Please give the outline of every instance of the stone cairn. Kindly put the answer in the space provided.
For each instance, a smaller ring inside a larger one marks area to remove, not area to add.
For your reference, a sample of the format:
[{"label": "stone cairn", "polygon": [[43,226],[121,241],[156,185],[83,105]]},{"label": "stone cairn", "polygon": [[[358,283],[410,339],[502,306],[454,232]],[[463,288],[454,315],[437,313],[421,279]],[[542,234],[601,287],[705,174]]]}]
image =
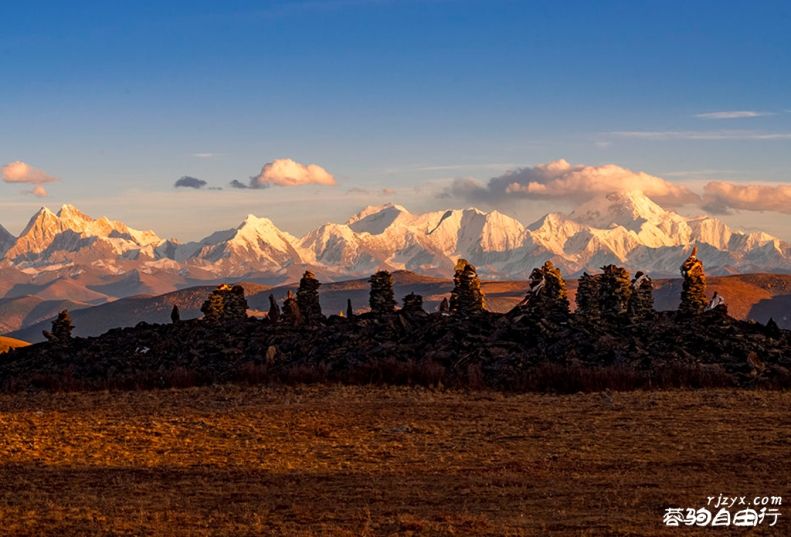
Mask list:
[{"label": "stone cairn", "polygon": [[302,317],[299,305],[292,291],[289,290],[283,304],[282,317],[283,322],[291,326],[296,326],[300,325],[302,321]]},{"label": "stone cairn", "polygon": [[654,313],[653,282],[651,278],[642,271],[638,271],[635,275],[631,282],[631,295],[629,300],[628,309],[629,316],[635,320],[644,320],[651,317]]},{"label": "stone cairn", "polygon": [[394,296],[392,275],[386,271],[378,271],[370,277],[369,281],[370,285],[369,304],[372,312],[376,314],[384,314],[393,313],[395,309],[396,303]]},{"label": "stone cairn", "polygon": [[178,307],[178,305],[174,304],[171,313],[170,317],[173,324],[175,324],[179,323],[181,319],[180,316],[180,311]]},{"label": "stone cairn", "polygon": [[403,298],[403,303],[402,312],[410,316],[424,316],[428,314],[423,308],[423,296],[411,292]]},{"label": "stone cairn", "polygon": [[52,321],[52,326],[51,331],[44,331],[42,332],[45,338],[50,342],[54,344],[66,345],[71,341],[72,335],[72,331],[74,327],[68,310],[63,310],[58,315],[56,319]]},{"label": "stone cairn", "polygon": [[603,272],[599,276],[599,300],[602,316],[604,320],[611,321],[624,318],[628,312],[629,303],[632,293],[631,278],[629,272],[622,267],[610,264],[601,268]]},{"label": "stone cairn", "polygon": [[438,307],[438,312],[442,315],[449,315],[450,313],[450,309],[449,302],[447,297],[443,297],[443,298]]},{"label": "stone cairn", "polygon": [[353,308],[351,299],[347,299],[346,316],[349,320],[355,317],[354,309]]},{"label": "stone cairn", "polygon": [[304,322],[311,323],[324,319],[321,309],[318,290],[321,284],[310,270],[305,272],[300,280],[296,298],[299,311]]},{"label": "stone cairn", "polygon": [[227,284],[221,284],[212,292],[202,306],[201,311],[204,315],[204,320],[210,323],[217,324],[240,321],[246,319],[248,306],[245,298],[243,286],[239,285],[231,286]]},{"label": "stone cairn", "polygon": [[269,300],[269,308],[267,317],[271,323],[276,323],[280,320],[281,314],[281,310],[274,297],[271,293],[268,298]]},{"label": "stone cairn", "polygon": [[465,259],[459,259],[455,265],[454,282],[454,288],[451,294],[449,306],[450,312],[456,315],[466,316],[480,313],[486,308],[485,300],[477,273],[476,268]]},{"label": "stone cairn", "polygon": [[705,295],[706,286],[706,282],[703,264],[697,257],[697,246],[695,246],[690,255],[683,263],[680,268],[683,281],[679,314],[687,316],[695,316],[701,314],[705,309],[708,302]]},{"label": "stone cairn", "polygon": [[546,261],[542,267],[533,269],[529,278],[529,286],[527,295],[517,307],[520,310],[526,311],[529,316],[537,319],[542,318],[557,322],[567,320],[569,313],[569,305],[565,281],[559,269],[555,267],[551,261]]},{"label": "stone cairn", "polygon": [[586,272],[579,278],[576,296],[576,317],[585,322],[591,324],[597,323],[601,318],[601,310],[599,296],[599,275],[591,275]]}]

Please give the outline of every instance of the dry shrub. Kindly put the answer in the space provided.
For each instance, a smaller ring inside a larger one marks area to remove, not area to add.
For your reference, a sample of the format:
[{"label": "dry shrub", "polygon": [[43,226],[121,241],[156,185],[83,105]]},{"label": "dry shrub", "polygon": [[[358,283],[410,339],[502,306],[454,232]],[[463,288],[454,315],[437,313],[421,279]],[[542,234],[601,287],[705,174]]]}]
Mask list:
[{"label": "dry shrub", "polygon": [[415,386],[435,386],[446,383],[447,371],[445,367],[430,359],[418,360],[400,360],[390,357],[357,365],[349,369],[344,378],[338,378],[340,382],[359,385],[386,385],[384,384]]}]

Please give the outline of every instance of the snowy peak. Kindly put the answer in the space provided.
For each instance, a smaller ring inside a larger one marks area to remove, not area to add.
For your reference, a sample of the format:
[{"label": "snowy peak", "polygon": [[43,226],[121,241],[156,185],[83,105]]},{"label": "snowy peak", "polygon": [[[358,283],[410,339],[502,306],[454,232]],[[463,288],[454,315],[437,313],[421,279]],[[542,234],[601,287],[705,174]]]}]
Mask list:
[{"label": "snowy peak", "polygon": [[[519,248],[523,243],[525,232],[524,226],[517,220],[497,211],[487,213],[474,208],[470,208],[462,210],[451,210],[443,212],[436,225],[429,225],[428,236],[435,240],[443,251],[450,255],[457,257],[469,256],[476,251],[483,252],[503,252]],[[438,213],[429,213],[426,218],[430,223]]]},{"label": "snowy peak", "polygon": [[21,234],[5,254],[6,259],[17,260],[33,260],[52,248],[73,253],[94,243],[98,240],[117,255],[123,255],[132,250],[138,250],[143,247],[154,247],[162,241],[152,232],[132,229],[122,222],[112,221],[105,217],[95,220],[81,212],[72,205],[64,205],[57,214],[45,207],[41,208],[31,219]]},{"label": "snowy peak", "polygon": [[57,217],[63,222],[71,223],[76,227],[83,226],[93,221],[93,219],[80,211],[72,205],[68,204],[64,204],[57,213]]},{"label": "snowy peak", "polygon": [[618,192],[597,196],[578,207],[568,216],[571,220],[594,227],[604,229],[619,225],[638,232],[644,222],[656,224],[672,218],[673,214],[663,208],[641,192],[637,191],[630,192]]},{"label": "snowy peak", "polygon": [[348,220],[346,223],[352,230],[358,233],[368,233],[372,235],[378,235],[383,233],[392,226],[403,225],[409,225],[413,218],[412,214],[405,208],[399,205],[390,203],[380,206],[369,206],[364,209]]},{"label": "snowy peak", "polygon": [[302,262],[302,257],[296,247],[298,240],[293,236],[281,230],[268,218],[263,218],[250,214],[240,225],[233,229],[217,232],[203,239],[197,246],[187,260],[203,265],[216,264],[218,270],[231,275],[237,275],[257,271],[276,271],[286,266]]}]

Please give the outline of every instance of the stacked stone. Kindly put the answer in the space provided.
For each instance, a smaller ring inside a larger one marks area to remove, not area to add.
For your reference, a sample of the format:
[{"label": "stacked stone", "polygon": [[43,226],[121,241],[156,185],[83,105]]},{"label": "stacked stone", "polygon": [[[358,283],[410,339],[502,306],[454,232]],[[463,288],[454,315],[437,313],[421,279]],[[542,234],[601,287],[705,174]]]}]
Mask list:
[{"label": "stacked stone", "polygon": [[690,316],[699,315],[705,310],[707,303],[705,294],[706,286],[706,282],[703,264],[697,257],[697,246],[695,246],[689,257],[683,263],[680,268],[683,281],[681,300],[679,311],[682,315]]},{"label": "stacked stone", "polygon": [[220,284],[209,296],[202,306],[201,311],[204,315],[204,320],[210,323],[223,323],[239,321],[246,319],[247,315],[247,303],[244,294],[244,290],[242,286],[238,285],[231,286],[227,284]]},{"label": "stacked stone", "polygon": [[72,336],[72,331],[74,327],[69,314],[68,310],[63,310],[58,315],[56,319],[52,321],[52,326],[51,331],[43,331],[43,334],[48,341],[52,343],[64,345],[70,341]]},{"label": "stacked stone", "polygon": [[296,299],[303,322],[304,321],[308,323],[315,322],[323,319],[319,298],[319,294],[318,290],[321,284],[311,271],[305,271],[300,281]]},{"label": "stacked stone", "polygon": [[569,305],[565,281],[559,269],[550,261],[546,261],[542,267],[533,269],[530,276],[528,294],[522,302],[520,307],[527,311],[530,316],[537,319],[546,319],[556,322],[561,322],[567,319],[569,314]]},{"label": "stacked stone", "polygon": [[652,279],[643,272],[638,271],[631,283],[631,295],[629,300],[628,309],[629,316],[635,320],[644,320],[652,316],[654,312],[653,285]]},{"label": "stacked stone", "polygon": [[369,281],[370,285],[369,304],[372,312],[378,314],[386,314],[394,312],[396,304],[394,296],[392,275],[386,271],[378,271],[370,277]]},{"label": "stacked stone", "polygon": [[171,312],[171,320],[173,324],[180,322],[180,311],[178,307],[178,305],[174,304],[172,309]]},{"label": "stacked stone", "polygon": [[240,285],[234,285],[225,296],[224,312],[226,321],[240,321],[246,319],[248,306],[245,296],[244,288]]},{"label": "stacked stone", "polygon": [[586,272],[579,278],[576,296],[576,302],[577,306],[576,313],[577,317],[582,320],[589,323],[594,324],[601,319],[601,314],[599,294],[599,275],[591,275]]},{"label": "stacked stone", "polygon": [[283,304],[282,317],[283,322],[292,326],[297,326],[301,324],[302,320],[302,316],[298,302],[293,293],[289,290]]},{"label": "stacked stone", "polygon": [[476,268],[465,259],[459,259],[455,266],[454,281],[454,288],[451,294],[449,306],[450,312],[457,315],[472,315],[477,314],[483,311],[485,307],[485,299],[480,286],[480,281],[477,274]]},{"label": "stacked stone", "polygon": [[279,321],[281,316],[281,312],[280,308],[272,294],[270,294],[268,298],[269,298],[269,308],[267,317],[271,323],[276,323]]},{"label": "stacked stone", "polygon": [[423,308],[423,299],[421,295],[418,295],[413,292],[405,296],[403,300],[403,304],[402,311],[409,314],[413,314],[422,315],[427,314]]},{"label": "stacked stone", "polygon": [[205,321],[213,324],[221,322],[224,312],[224,303],[223,296],[221,293],[221,289],[226,286],[221,285],[221,286],[214,290],[203,304],[201,308]]},{"label": "stacked stone", "polygon": [[443,297],[443,298],[438,307],[438,312],[442,315],[447,315],[450,313],[450,309],[449,302],[447,297]]},{"label": "stacked stone", "polygon": [[625,268],[610,264],[602,268],[602,273],[599,277],[599,299],[602,316],[605,320],[614,320],[622,318],[627,314],[632,291],[630,274]]},{"label": "stacked stone", "polygon": [[347,299],[346,318],[351,319],[355,317],[355,315],[351,300],[352,299]]}]

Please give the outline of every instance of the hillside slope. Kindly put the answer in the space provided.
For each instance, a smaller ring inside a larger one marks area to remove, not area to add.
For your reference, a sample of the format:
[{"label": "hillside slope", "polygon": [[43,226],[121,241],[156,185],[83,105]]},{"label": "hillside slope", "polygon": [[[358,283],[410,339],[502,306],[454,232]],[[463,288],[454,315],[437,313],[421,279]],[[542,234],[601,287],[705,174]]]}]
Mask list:
[{"label": "hillside slope", "polygon": [[[172,305],[178,305],[183,319],[200,317],[200,307],[214,286],[197,286],[158,296],[137,296],[74,311],[75,336],[97,336],[111,328],[133,326],[142,321],[150,323],[169,323]],[[765,323],[772,317],[781,327],[791,329],[791,275],[761,274],[749,274],[708,278],[708,295],[716,291],[726,299],[730,314],[737,319],[750,319]],[[345,312],[349,298],[356,313],[368,310],[369,282],[365,278],[344,281],[323,283],[319,290],[323,312],[327,315]],[[449,296],[453,286],[452,281],[420,275],[407,271],[393,272],[395,297],[400,305],[404,296],[411,292],[422,295],[426,311],[435,311],[443,298]],[[507,312],[525,297],[527,281],[511,281],[483,281],[482,286],[490,311]],[[281,304],[288,291],[296,292],[297,284],[273,287],[244,282],[249,308],[259,312],[268,312],[270,293]],[[676,310],[680,301],[681,279],[655,280],[655,308],[660,311]],[[51,317],[8,331],[10,335],[34,342],[42,340],[41,330],[49,329],[49,322],[56,312],[54,308]],[[577,281],[573,279],[567,283],[569,298],[573,310]],[[4,302],[0,300],[0,314]]]}]

